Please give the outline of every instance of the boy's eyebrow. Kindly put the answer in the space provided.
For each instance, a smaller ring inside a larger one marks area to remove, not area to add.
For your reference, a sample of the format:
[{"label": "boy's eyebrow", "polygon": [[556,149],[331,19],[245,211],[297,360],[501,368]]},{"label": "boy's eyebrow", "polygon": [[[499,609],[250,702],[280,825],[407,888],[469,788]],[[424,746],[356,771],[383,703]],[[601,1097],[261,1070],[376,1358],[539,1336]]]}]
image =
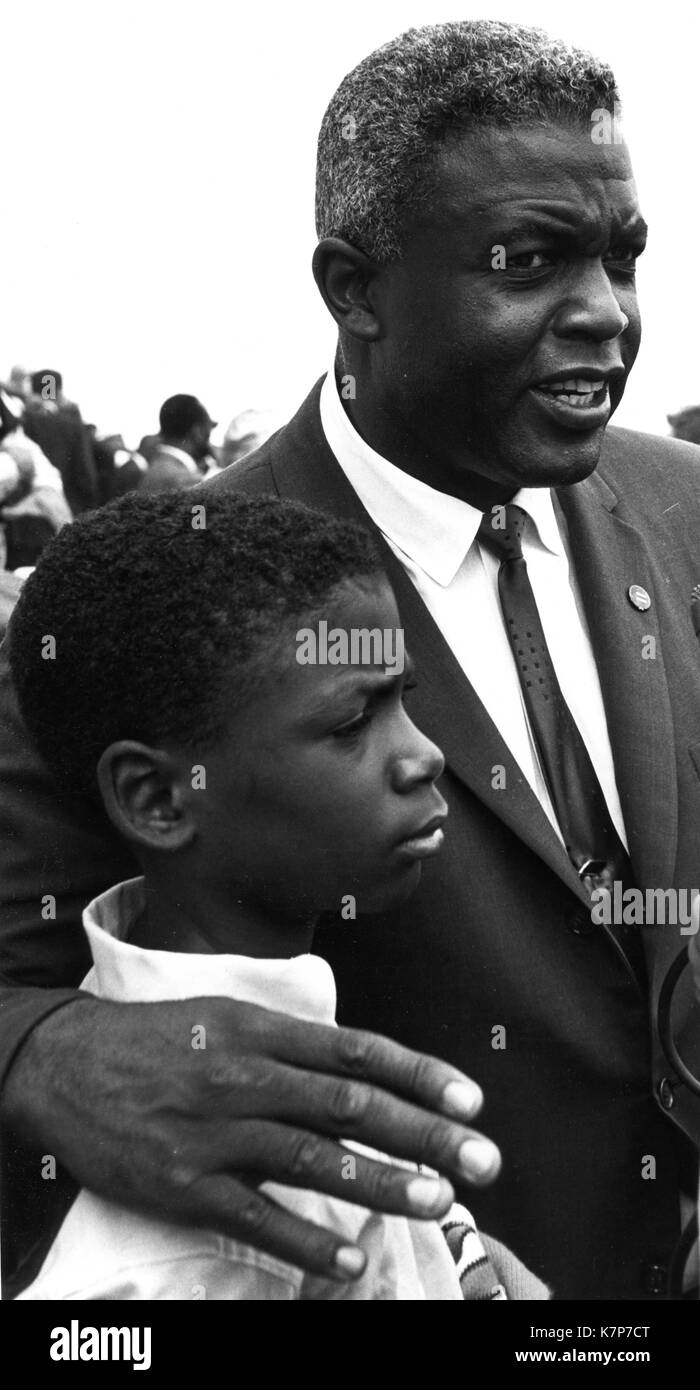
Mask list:
[{"label": "boy's eyebrow", "polygon": [[413,681],[415,677],[415,663],[407,651],[404,655],[403,671],[393,672],[385,667],[362,668],[354,666],[345,669],[356,674],[358,678],[356,683],[347,682],[342,685],[338,684],[318,700],[310,700],[305,708],[310,715],[327,713],[329,706],[344,699],[388,693],[397,686],[403,687],[408,681]]},{"label": "boy's eyebrow", "polygon": [[367,668],[351,667],[360,676],[360,672],[365,678],[363,682],[360,678],[357,685],[353,689],[353,693],[370,694],[385,690],[391,690],[396,684],[403,685],[406,681],[415,679],[415,665],[409,654],[405,651],[403,665],[401,671],[394,671],[389,666]]}]

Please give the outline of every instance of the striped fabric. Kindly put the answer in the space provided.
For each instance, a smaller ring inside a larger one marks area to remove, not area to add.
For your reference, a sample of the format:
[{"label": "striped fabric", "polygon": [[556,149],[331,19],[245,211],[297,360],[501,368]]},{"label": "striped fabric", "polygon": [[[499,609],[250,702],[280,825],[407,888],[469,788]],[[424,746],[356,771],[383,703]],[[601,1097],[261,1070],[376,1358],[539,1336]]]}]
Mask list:
[{"label": "striped fabric", "polygon": [[487,1234],[478,1232],[471,1215],[465,1207],[455,1203],[440,1223],[450,1252],[455,1263],[464,1299],[468,1301],[546,1301],[552,1298],[552,1291],[535,1275],[504,1245]]},{"label": "striped fabric", "polygon": [[486,1251],[468,1210],[455,1202],[441,1223],[441,1227],[456,1266],[463,1296],[466,1301],[498,1301],[507,1300],[508,1296]]}]

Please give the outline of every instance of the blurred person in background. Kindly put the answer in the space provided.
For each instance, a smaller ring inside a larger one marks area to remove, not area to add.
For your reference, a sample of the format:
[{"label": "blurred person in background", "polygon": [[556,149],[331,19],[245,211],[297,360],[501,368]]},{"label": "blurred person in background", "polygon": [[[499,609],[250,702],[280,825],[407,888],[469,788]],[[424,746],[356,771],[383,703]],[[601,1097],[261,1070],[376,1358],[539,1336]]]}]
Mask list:
[{"label": "blurred person in background", "polygon": [[65,496],[73,514],[77,515],[97,505],[97,479],[89,434],[84,424],[78,406],[64,397],[61,372],[46,369],[32,373],[31,393],[27,401],[23,421],[25,433],[38,444],[61,475]]},{"label": "blurred person in background", "polygon": [[152,461],[159,449],[161,444],[161,437],[159,433],[143,435],[138,446],[138,453],[148,464]]},{"label": "blurred person in background", "polygon": [[9,394],[18,398],[25,403],[31,393],[31,375],[28,369],[20,364],[16,364],[11,369],[7,381],[3,389]]},{"label": "blurred person in background", "polygon": [[272,411],[249,409],[240,413],[233,418],[226,430],[221,451],[221,467],[227,467],[245,457],[265,443],[283,422],[275,417]]},{"label": "blurred person in background", "polygon": [[140,490],[150,492],[193,486],[207,473],[210,454],[210,435],[216,424],[202,403],[195,396],[180,393],[168,398],[163,404],[159,414],[160,438],[140,482]]},{"label": "blurred person in background", "polygon": [[8,571],[34,565],[44,546],[72,517],[64,492],[60,473],[46,457],[39,446],[25,435],[23,428],[23,407],[20,398],[0,389],[0,519],[3,535],[1,562]]},{"label": "blurred person in background", "polygon": [[672,437],[700,445],[700,405],[688,407],[674,414],[667,415],[668,422],[671,426]]},{"label": "blurred person in background", "polygon": [[6,570],[0,569],[0,641],[4,639],[9,618],[22,588],[22,579],[13,573]]},{"label": "blurred person in background", "polygon": [[89,425],[88,429],[91,439],[97,482],[97,504],[102,505],[138,487],[147,469],[147,460],[139,452],[127,448],[122,434],[98,429],[95,425]]}]

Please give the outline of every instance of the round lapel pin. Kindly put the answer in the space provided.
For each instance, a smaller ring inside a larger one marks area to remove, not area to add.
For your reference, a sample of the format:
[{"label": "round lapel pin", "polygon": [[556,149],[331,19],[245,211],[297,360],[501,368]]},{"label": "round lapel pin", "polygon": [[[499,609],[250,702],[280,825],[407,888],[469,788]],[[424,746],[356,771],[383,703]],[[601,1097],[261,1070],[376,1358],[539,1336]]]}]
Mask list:
[{"label": "round lapel pin", "polygon": [[628,589],[628,596],[629,600],[634,607],[640,611],[645,611],[649,609],[651,605],[651,599],[649,594],[643,586],[636,584],[632,584]]}]

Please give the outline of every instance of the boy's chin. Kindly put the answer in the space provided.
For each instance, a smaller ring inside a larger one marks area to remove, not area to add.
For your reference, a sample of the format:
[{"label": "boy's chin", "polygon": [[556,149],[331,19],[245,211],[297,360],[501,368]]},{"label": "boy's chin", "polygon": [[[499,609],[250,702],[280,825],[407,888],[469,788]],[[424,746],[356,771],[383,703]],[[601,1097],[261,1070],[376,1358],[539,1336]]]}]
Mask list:
[{"label": "boy's chin", "polygon": [[356,903],[358,915],[378,915],[399,907],[410,897],[419,884],[422,874],[422,864],[417,861],[403,869],[400,877],[357,896]]}]

